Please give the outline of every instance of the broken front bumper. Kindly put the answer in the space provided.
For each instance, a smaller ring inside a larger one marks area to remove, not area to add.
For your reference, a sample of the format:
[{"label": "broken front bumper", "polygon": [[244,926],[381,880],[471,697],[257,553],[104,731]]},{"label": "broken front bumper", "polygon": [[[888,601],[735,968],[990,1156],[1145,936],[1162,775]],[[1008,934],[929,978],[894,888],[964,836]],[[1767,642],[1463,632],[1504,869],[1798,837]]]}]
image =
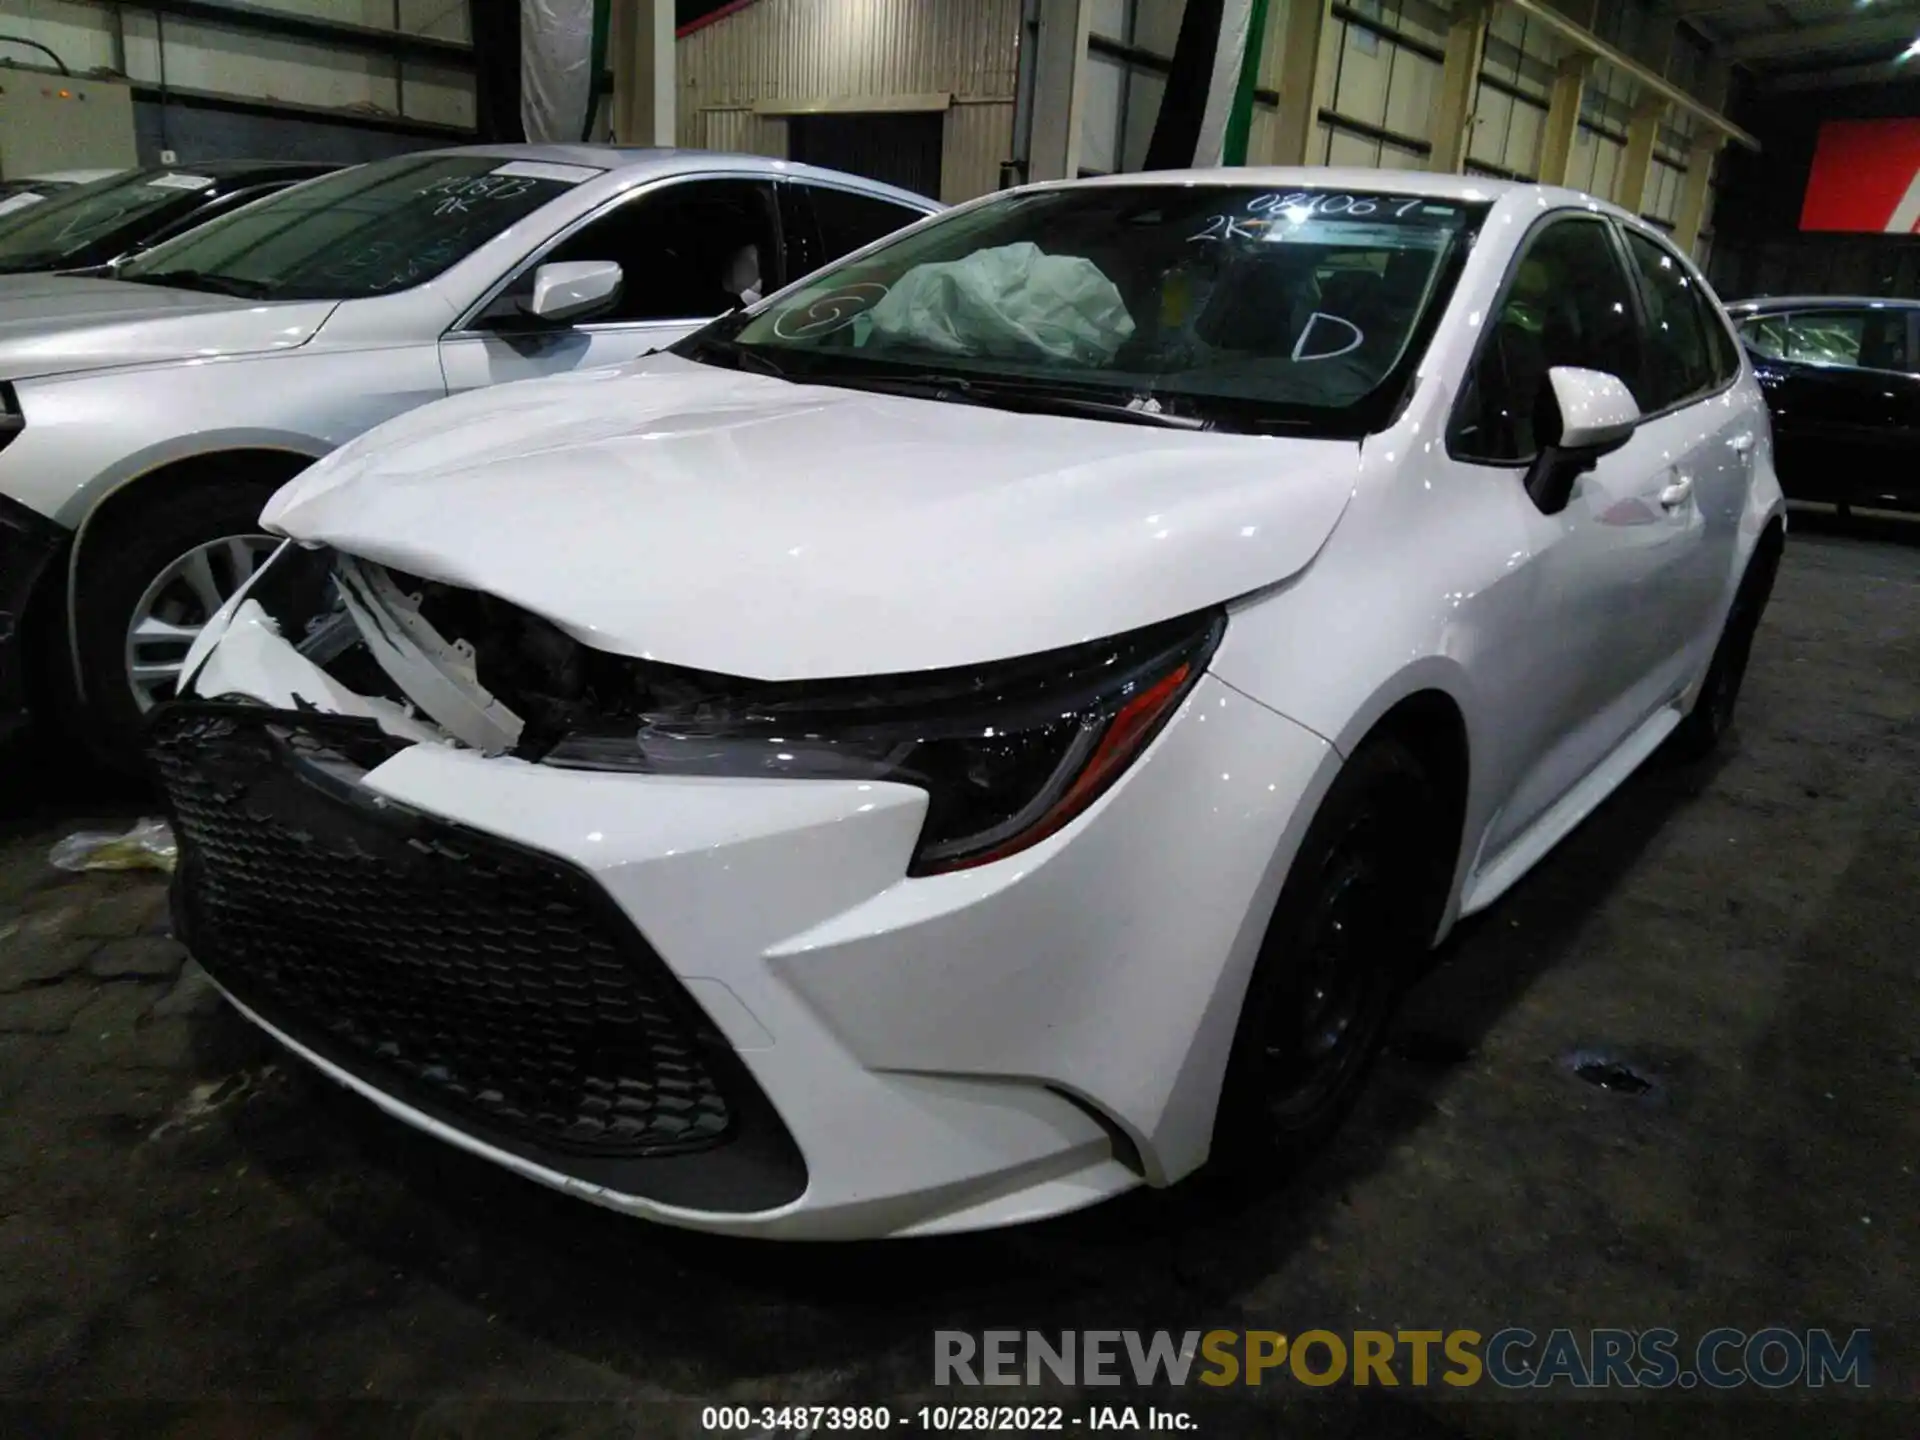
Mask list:
[{"label": "broken front bumper", "polygon": [[922,1234],[1031,1220],[1185,1174],[1203,1160],[1238,1003],[1309,794],[1333,771],[1326,743],[1207,676],[1128,773],[1073,823],[1014,858],[947,875],[907,878],[927,799],[910,785],[835,779],[728,779],[561,769],[456,743],[400,708],[343,690],[241,597],[212,625],[189,665],[198,702],[157,714],[152,744],[179,830],[178,910],[188,944],[247,1013],[325,1071],[407,1121],[530,1177],[614,1208],[690,1227],[800,1239]]}]

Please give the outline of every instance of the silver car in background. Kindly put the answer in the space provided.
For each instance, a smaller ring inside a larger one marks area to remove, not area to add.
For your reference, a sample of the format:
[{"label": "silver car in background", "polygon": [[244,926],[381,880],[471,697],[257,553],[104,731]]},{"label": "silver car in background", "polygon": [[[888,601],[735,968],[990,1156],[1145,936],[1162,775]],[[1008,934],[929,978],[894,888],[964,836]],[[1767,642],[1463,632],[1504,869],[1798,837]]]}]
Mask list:
[{"label": "silver car in background", "polygon": [[24,716],[31,673],[34,705],[62,707],[105,760],[132,764],[142,712],[169,697],[192,638],[275,542],[256,523],[266,498],[309,463],[375,424],[433,399],[483,386],[626,361],[682,337],[703,322],[938,209],[935,201],[859,177],[751,156],[584,146],[494,146],[423,152],[357,167],[283,191],[137,256],[108,279],[47,275],[0,279],[0,733]]}]

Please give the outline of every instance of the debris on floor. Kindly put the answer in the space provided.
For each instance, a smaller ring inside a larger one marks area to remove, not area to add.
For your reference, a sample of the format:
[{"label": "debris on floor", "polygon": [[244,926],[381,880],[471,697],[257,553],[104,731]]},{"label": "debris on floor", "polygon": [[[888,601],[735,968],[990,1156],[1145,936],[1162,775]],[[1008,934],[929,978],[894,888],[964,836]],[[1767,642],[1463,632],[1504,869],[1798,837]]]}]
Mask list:
[{"label": "debris on floor", "polygon": [[143,817],[124,834],[82,831],[65,837],[53,846],[48,857],[50,865],[65,871],[150,869],[172,872],[177,858],[177,847],[168,821],[153,817]]}]

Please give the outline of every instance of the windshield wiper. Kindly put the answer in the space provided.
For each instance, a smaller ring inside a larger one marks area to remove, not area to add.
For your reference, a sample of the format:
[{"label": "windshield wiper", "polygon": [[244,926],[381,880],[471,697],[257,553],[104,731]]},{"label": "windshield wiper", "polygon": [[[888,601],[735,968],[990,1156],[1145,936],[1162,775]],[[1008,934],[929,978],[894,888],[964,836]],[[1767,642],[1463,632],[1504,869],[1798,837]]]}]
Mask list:
[{"label": "windshield wiper", "polygon": [[906,375],[834,374],[818,376],[819,382],[941,400],[953,400],[1021,412],[1084,415],[1126,423],[1192,430],[1211,429],[1211,422],[1194,416],[1167,411],[1153,396],[1137,393],[1111,399],[1057,390],[1044,386],[997,378],[979,379],[954,375],[918,372]]},{"label": "windshield wiper", "polygon": [[203,291],[250,299],[267,298],[272,292],[272,287],[263,282],[186,269],[177,269],[133,275],[122,274],[116,277],[129,282]]},{"label": "windshield wiper", "polygon": [[[787,370],[772,359],[757,350],[715,337],[699,337],[683,352],[686,357],[697,361],[706,360],[728,365],[738,370],[750,370],[774,378],[787,379],[791,378]],[[671,351],[679,347],[667,347]]]}]

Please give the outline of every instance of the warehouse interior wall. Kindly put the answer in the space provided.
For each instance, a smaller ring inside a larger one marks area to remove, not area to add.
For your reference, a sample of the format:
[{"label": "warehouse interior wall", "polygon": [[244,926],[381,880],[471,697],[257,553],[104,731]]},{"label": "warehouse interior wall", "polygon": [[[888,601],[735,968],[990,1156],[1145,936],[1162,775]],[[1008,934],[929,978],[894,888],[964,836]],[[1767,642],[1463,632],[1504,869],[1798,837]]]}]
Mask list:
[{"label": "warehouse interior wall", "polygon": [[[168,148],[186,160],[270,156],[365,160],[431,143],[456,143],[471,136],[475,120],[473,73],[462,53],[470,44],[468,0],[257,0],[232,22],[182,17],[135,0],[5,0],[0,29],[50,48],[74,74],[123,76],[134,85],[140,159],[151,164]],[[44,67],[46,57],[23,47],[5,47],[0,59]],[[443,43],[426,55],[400,53],[398,43],[410,37]]]},{"label": "warehouse interior wall", "polygon": [[[1071,174],[1137,169],[1145,162],[1186,0],[756,0],[729,6],[681,31],[674,48],[676,142],[910,175],[951,203],[990,191],[1028,172],[1018,105],[1023,47],[1033,49],[1040,13],[1067,14],[1085,38],[1074,79]],[[289,33],[168,14],[163,0],[6,0],[8,30],[53,48],[77,74],[123,74],[134,83],[139,151],[149,161],[168,148],[189,159],[266,153],[352,159],[473,137],[476,109],[469,0],[268,0],[248,6],[315,33]],[[1257,77],[1250,159],[1277,155],[1287,36],[1318,14],[1308,162],[1406,170],[1450,162],[1434,145],[1449,37],[1482,0],[1269,0]],[[1457,165],[1469,174],[1539,179],[1555,88],[1577,55],[1536,1],[1490,4]],[[1552,0],[1556,11],[1713,109],[1722,80],[1704,43],[1659,0]],[[1564,183],[1621,200],[1643,87],[1631,72],[1604,62],[1586,64]],[[1685,205],[1688,172],[1711,137],[1683,106],[1663,105],[1653,129],[1640,210],[1652,223],[1675,228]],[[380,36],[443,47],[425,54],[382,53]],[[1697,254],[1709,254],[1713,219],[1708,197]],[[932,127],[940,132],[937,171],[924,156]],[[322,32],[355,31],[354,44]]]},{"label": "warehouse interior wall", "polygon": [[[1086,38],[1071,97],[1041,94],[1035,102],[1072,108],[1071,174],[1137,170],[1145,163],[1186,0],[757,0],[683,34],[677,52],[680,143],[793,157],[792,116],[815,110],[874,114],[893,107],[934,107],[942,115],[941,199],[953,202],[986,192],[1030,172],[1016,113],[1021,41],[1035,46],[1043,13]],[[1286,40],[1295,6],[1321,7],[1308,163],[1400,169],[1437,165],[1433,136],[1450,31],[1477,11],[1469,0],[1270,0],[1258,64],[1250,160],[1275,155]],[[1581,53],[1548,17],[1517,4],[1490,4],[1460,166],[1466,173],[1523,180],[1540,179],[1555,85]],[[1658,0],[1560,0],[1555,11],[1712,110],[1721,104],[1722,77],[1705,42]],[[1564,183],[1616,201],[1631,182],[1630,139],[1647,98],[1635,73],[1604,61],[1586,61]],[[1652,138],[1638,210],[1652,223],[1673,230],[1681,221],[1688,172],[1710,135],[1685,107],[1661,102],[1643,123]],[[1698,255],[1711,249],[1711,197],[1704,202]]]},{"label": "warehouse interior wall", "polygon": [[[1022,4],[1017,0],[758,0],[707,24],[683,29],[676,48],[678,141],[684,145],[795,158],[790,130],[793,117],[814,114],[862,115],[938,114],[941,134],[938,198],[954,202],[996,189],[1010,151]],[[816,147],[809,158],[832,165],[838,157],[857,170],[864,157]]]}]

